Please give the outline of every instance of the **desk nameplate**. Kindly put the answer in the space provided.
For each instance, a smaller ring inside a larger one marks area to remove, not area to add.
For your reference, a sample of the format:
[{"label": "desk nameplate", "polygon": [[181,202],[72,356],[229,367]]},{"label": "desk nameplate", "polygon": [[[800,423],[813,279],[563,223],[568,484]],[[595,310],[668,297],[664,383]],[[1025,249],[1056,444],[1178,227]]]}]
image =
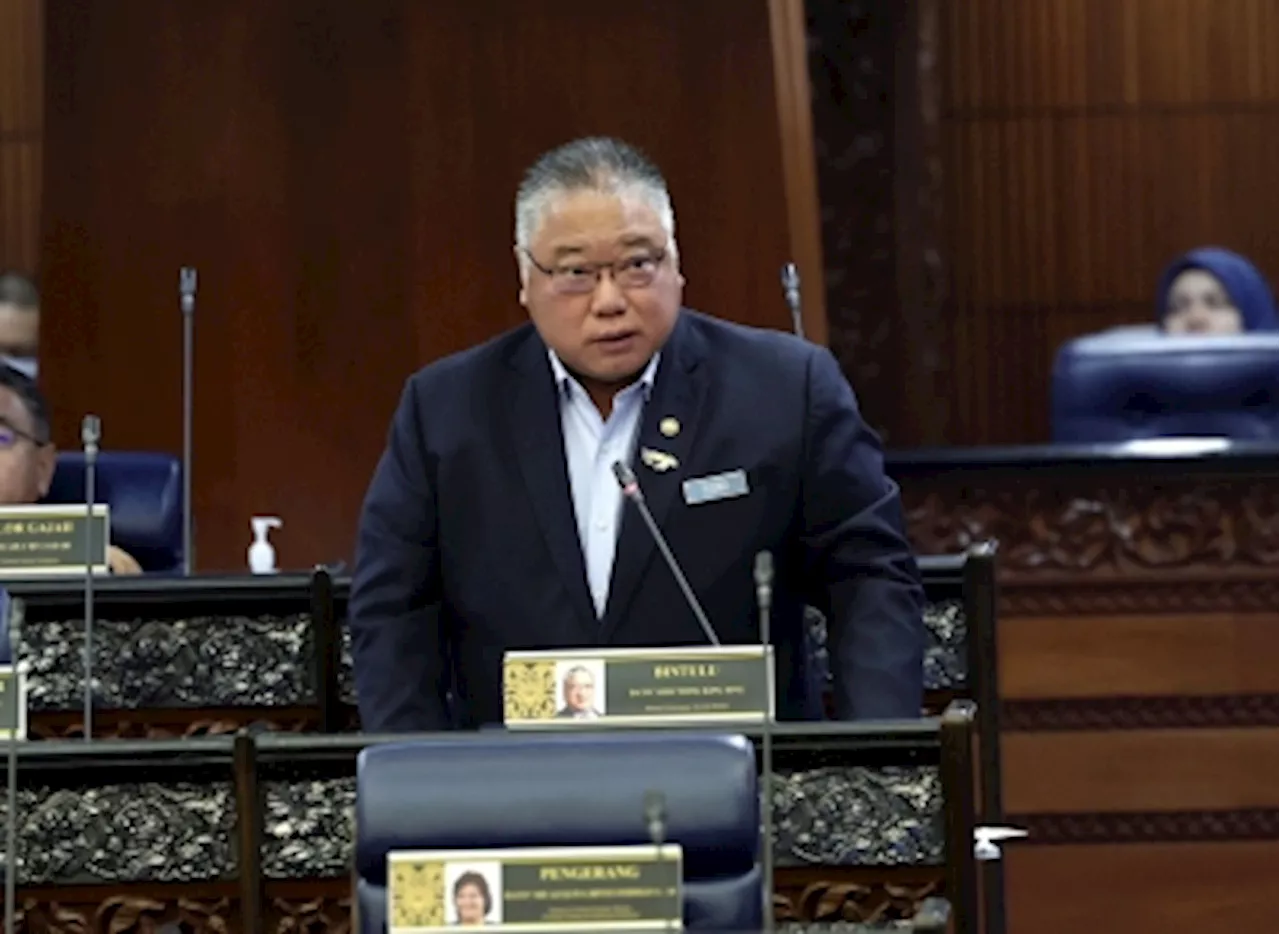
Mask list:
[{"label": "desk nameplate", "polygon": [[17,666],[10,664],[0,664],[0,741],[9,741],[13,736],[16,725],[16,738],[24,741],[27,737],[28,687],[24,663]]},{"label": "desk nameplate", "polygon": [[510,651],[504,655],[504,725],[510,728],[557,729],[596,724],[624,727],[708,723],[760,723],[775,716],[773,651],[762,646],[737,645],[632,649],[574,649],[543,651]]},{"label": "desk nameplate", "polygon": [[87,505],[46,505],[0,506],[0,579],[85,575],[87,564],[86,544],[90,549],[95,573],[107,574],[110,533],[109,507],[106,503],[94,504],[90,534],[86,535],[86,526],[90,524]]},{"label": "desk nameplate", "polygon": [[631,931],[682,931],[682,850],[678,845],[646,846],[474,850],[392,851],[387,856],[387,927],[389,934],[428,934],[475,926],[503,932]]}]

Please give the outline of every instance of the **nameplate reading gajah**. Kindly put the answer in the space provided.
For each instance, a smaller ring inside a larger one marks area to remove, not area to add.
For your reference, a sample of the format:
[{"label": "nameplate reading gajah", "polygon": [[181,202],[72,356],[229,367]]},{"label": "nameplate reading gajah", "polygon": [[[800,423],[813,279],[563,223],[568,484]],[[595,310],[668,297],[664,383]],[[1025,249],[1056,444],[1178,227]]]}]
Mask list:
[{"label": "nameplate reading gajah", "polygon": [[600,847],[457,851],[392,851],[387,858],[387,926],[390,934],[426,934],[475,926],[497,931],[522,932],[577,931],[682,931],[682,849],[677,845],[652,846]]},{"label": "nameplate reading gajah", "polygon": [[95,573],[107,574],[110,520],[108,504],[95,504],[90,522],[87,505],[66,505],[0,506],[0,578],[10,579],[35,577],[84,575],[91,560]]},{"label": "nameplate reading gajah", "polygon": [[621,727],[708,722],[759,723],[774,716],[773,655],[761,646],[725,646],[599,650],[511,651],[504,656],[504,724],[511,728],[556,729],[596,724]]}]

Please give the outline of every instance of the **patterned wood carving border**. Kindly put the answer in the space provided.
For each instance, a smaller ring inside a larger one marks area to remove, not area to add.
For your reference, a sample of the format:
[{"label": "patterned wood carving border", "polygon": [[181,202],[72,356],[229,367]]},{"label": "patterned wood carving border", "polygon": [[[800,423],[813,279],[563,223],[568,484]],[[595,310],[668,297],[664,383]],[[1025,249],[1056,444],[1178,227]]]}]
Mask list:
[{"label": "patterned wood carving border", "polygon": [[1037,732],[1165,729],[1274,728],[1280,716],[1280,696],[1272,693],[1227,696],[1183,696],[1062,699],[1006,702],[1002,704],[1001,727],[1004,732]]},{"label": "patterned wood carving border", "polygon": [[1254,840],[1275,840],[1280,834],[1280,817],[1275,809],[1253,808],[1217,811],[1082,813],[1062,814],[1010,814],[1006,821],[1009,825],[1027,829],[1030,835],[1017,845],[1214,842],[1228,842]]}]

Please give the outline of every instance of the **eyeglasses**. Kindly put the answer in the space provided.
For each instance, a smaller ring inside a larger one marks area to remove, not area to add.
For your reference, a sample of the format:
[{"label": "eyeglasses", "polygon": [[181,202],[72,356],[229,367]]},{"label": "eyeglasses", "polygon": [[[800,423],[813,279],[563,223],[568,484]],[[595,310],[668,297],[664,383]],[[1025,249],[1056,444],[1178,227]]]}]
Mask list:
[{"label": "eyeglasses", "polygon": [[540,264],[527,249],[521,249],[535,268],[549,279],[554,290],[561,294],[586,294],[594,291],[598,284],[602,273],[608,269],[612,280],[620,289],[637,289],[647,287],[653,282],[667,254],[665,250],[625,258],[614,262],[596,263],[570,263],[549,268]]},{"label": "eyeglasses", "polygon": [[20,441],[25,440],[30,442],[37,447],[42,447],[48,443],[32,434],[5,423],[0,422],[0,450],[8,450],[16,446]]}]

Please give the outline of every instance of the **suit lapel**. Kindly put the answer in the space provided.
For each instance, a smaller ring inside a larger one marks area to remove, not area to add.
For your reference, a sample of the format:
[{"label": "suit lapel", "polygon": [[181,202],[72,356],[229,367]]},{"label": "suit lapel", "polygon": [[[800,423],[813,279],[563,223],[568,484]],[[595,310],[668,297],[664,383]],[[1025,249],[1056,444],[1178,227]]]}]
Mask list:
[{"label": "suit lapel", "polygon": [[514,369],[508,390],[510,428],[515,444],[516,457],[527,488],[528,496],[576,613],[594,637],[599,626],[590,597],[572,502],[557,389],[544,345],[531,329],[530,337],[512,356]]},{"label": "suit lapel", "polygon": [[[682,312],[675,331],[663,351],[651,397],[643,412],[632,466],[656,523],[661,529],[680,492],[681,482],[686,478],[689,461],[698,432],[706,388],[706,369],[703,365],[704,347],[687,314]],[[607,641],[625,617],[634,593],[658,553],[652,539],[633,503],[625,502],[601,637]],[[677,460],[678,466],[664,471],[656,470],[644,463],[640,453],[646,449],[669,454]],[[679,430],[669,437],[670,428],[677,425]],[[676,553],[678,561],[686,557]]]}]

